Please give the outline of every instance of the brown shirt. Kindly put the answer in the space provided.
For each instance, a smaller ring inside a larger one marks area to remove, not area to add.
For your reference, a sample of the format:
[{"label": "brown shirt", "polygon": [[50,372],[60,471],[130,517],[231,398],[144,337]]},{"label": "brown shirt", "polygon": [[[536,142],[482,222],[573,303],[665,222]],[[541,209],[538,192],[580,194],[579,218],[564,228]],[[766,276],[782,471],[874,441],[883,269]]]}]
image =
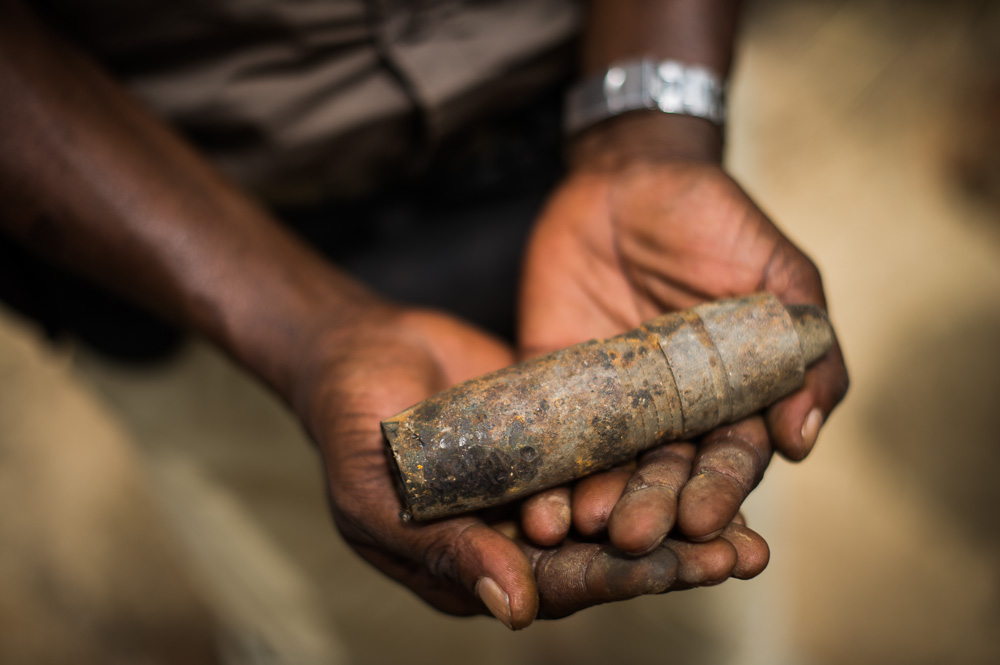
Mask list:
[{"label": "brown shirt", "polygon": [[417,168],[437,143],[464,126],[517,105],[560,78],[567,64],[565,47],[577,27],[578,11],[575,0],[86,0],[34,0],[35,9],[57,29],[88,51],[156,112],[182,130],[229,174],[273,199],[291,201],[362,192]]}]

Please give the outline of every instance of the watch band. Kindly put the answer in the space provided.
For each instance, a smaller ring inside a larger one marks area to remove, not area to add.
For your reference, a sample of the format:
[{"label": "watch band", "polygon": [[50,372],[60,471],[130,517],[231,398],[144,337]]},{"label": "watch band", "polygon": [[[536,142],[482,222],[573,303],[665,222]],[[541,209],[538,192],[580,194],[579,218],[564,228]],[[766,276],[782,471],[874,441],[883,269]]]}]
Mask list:
[{"label": "watch band", "polygon": [[625,112],[644,109],[700,117],[719,125],[724,124],[726,85],[720,77],[704,67],[687,65],[673,60],[658,61],[643,59],[613,64],[604,74],[587,79],[570,90],[566,101],[565,124],[566,133],[571,135],[601,121]]}]

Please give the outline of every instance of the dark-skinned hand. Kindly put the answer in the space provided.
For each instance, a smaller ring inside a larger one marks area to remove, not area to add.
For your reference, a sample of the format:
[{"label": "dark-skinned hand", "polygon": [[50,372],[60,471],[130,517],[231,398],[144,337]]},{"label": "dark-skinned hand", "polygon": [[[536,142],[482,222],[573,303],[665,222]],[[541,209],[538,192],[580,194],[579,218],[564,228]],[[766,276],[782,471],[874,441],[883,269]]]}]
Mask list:
[{"label": "dark-skinned hand", "polygon": [[624,556],[606,542],[565,542],[553,548],[539,548],[518,537],[516,522],[489,523],[476,514],[422,523],[401,520],[402,502],[397,492],[379,421],[459,381],[505,366],[514,360],[512,351],[499,341],[448,316],[426,311],[386,307],[373,310],[348,326],[324,328],[302,351],[292,401],[323,453],[334,520],[345,539],[362,557],[440,610],[461,615],[490,612],[508,626],[519,630],[538,617],[557,618],[593,605],[645,594],[717,583],[732,575],[753,576],[766,564],[768,550],[763,540],[736,520],[728,525],[722,537],[709,543],[669,541],[638,558]]},{"label": "dark-skinned hand", "polygon": [[[826,304],[819,272],[718,165],[706,161],[649,159],[622,163],[612,168],[576,169],[558,188],[536,225],[526,253],[520,308],[519,339],[523,356],[535,355],[590,339],[613,336],[666,312],[686,308],[705,301],[769,290],[786,303]],[[561,541],[572,527],[591,537],[607,531],[611,543],[626,552],[640,554],[656,547],[672,531],[698,542],[714,539],[733,521],[743,501],[761,479],[775,449],[792,460],[804,459],[815,443],[820,427],[846,392],[849,379],[837,346],[807,372],[804,386],[763,413],[708,433],[697,446],[665,446],[643,454],[635,467],[612,470],[536,496],[525,503],[522,515],[526,535],[534,542],[547,546]]]}]

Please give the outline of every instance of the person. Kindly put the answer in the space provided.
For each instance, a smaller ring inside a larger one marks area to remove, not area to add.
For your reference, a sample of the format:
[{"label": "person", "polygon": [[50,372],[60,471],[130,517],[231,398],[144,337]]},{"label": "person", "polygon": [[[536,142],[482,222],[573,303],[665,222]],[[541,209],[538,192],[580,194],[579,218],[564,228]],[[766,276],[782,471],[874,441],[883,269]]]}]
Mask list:
[{"label": "person", "polygon": [[[462,91],[487,89],[493,78],[536,90],[553,77],[506,77],[498,63],[523,63],[507,51],[520,36],[538,52],[569,37],[573,23],[557,10],[561,3],[444,3],[445,19],[461,21],[464,10],[487,12],[477,26],[490,33],[528,18],[551,20],[552,30],[506,32],[482,43],[500,55],[482,62],[444,57],[424,43],[384,39],[420,29],[393,20],[407,3],[218,3],[148,3],[126,10],[138,27],[131,31],[119,12],[94,13],[102,4],[0,0],[0,218],[7,237],[53,263],[78,271],[209,339],[273,389],[298,414],[322,454],[335,525],[360,556],[440,610],[457,614],[491,613],[513,630],[604,602],[754,576],[767,564],[767,544],[741,522],[739,507],[761,478],[775,450],[795,461],[809,454],[822,424],[845,394],[849,380],[838,347],[808,372],[804,387],[760,414],[711,433],[697,443],[675,443],[646,452],[632,467],[615,469],[529,498],[515,515],[469,515],[426,523],[403,522],[379,427],[379,421],[447,386],[536,354],[628,329],[657,314],[711,299],[768,290],[787,302],[826,305],[819,272],[722,169],[722,126],[702,117],[648,110],[621,113],[592,123],[570,139],[566,172],[533,227],[523,257],[515,347],[447,313],[390,301],[332,264],[283,227],[266,207],[235,182],[275,195],[319,175],[313,192],[368,175],[400,170],[416,118],[426,139],[495,105],[463,102]],[[697,65],[725,78],[731,66],[738,2],[595,0],[587,5],[580,46],[579,77],[584,81],[637,58]],[[331,51],[368,62],[365,73],[333,69],[333,83],[312,91],[363,87],[370,96],[314,100],[307,117],[277,113],[283,92],[301,99],[303,80],[326,75],[321,67],[291,72],[280,47],[275,62],[255,58],[246,41],[261,34],[303,44],[284,11],[345,41]],[[220,93],[226,69],[185,69],[191,60],[221,53],[246,65],[242,73],[266,78],[271,98],[240,105],[241,78]],[[41,18],[75,10],[89,21],[80,29],[111,44],[102,61],[123,72],[116,78]],[[284,152],[256,127],[226,125],[241,112],[307,137]],[[155,97],[158,81],[186,138],[125,90],[131,75],[136,94]],[[246,28],[231,44],[205,39],[185,50],[199,19],[219,30]],[[110,55],[141,47],[151,73],[142,88],[141,63]],[[183,105],[201,93],[211,98],[196,117]],[[227,150],[249,136],[257,150]],[[371,47],[370,60],[349,50],[360,43]],[[326,120],[329,137],[308,134]],[[400,98],[425,105],[415,114]]]}]

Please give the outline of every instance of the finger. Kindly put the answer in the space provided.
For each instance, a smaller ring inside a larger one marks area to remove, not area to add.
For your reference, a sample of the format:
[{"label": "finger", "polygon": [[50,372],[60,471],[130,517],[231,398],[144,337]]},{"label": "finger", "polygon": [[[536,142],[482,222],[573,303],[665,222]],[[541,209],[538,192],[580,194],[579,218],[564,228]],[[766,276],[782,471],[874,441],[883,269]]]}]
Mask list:
[{"label": "finger", "polygon": [[646,453],[639,459],[636,470],[631,477],[608,520],[608,532],[611,543],[629,555],[642,555],[659,546],[674,525],[677,512],[677,498],[690,476],[691,464],[695,454],[695,447],[688,443],[677,443],[658,447]]},{"label": "finger", "polygon": [[554,549],[542,550],[526,547],[526,551],[532,563],[539,589],[539,616],[543,618],[560,618],[590,606],[632,598],[641,595],[662,593],[669,590],[676,580],[678,562],[675,554],[667,548],[658,548],[649,554],[639,558],[629,557],[610,546],[586,543],[567,545]]},{"label": "finger", "polygon": [[734,424],[719,428],[708,434],[700,444],[692,467],[691,478],[681,491],[678,508],[677,527],[687,537],[697,542],[714,539],[734,520],[744,500],[760,481],[773,453],[763,417],[755,416]]},{"label": "finger", "polygon": [[[849,385],[849,379],[843,356],[834,331],[834,344],[830,351],[807,371],[803,387],[770,407],[765,413],[775,449],[792,461],[802,460],[814,447],[822,424],[845,395]],[[771,262],[764,284],[765,288],[774,293],[786,304],[812,304],[827,309],[821,277],[814,264],[798,250],[789,245],[777,260]]]},{"label": "finger", "polygon": [[712,586],[720,583],[729,578],[737,563],[738,556],[736,548],[726,539],[718,538],[709,542],[697,543],[681,540],[669,539],[662,546],[674,552],[679,561],[675,590],[704,586]]},{"label": "finger", "polygon": [[430,580],[427,571],[421,566],[407,558],[391,555],[374,548],[354,545],[355,549],[365,560],[387,576],[414,592],[430,605],[441,612],[457,616],[469,616],[490,614],[484,603],[460,584],[446,580]]},{"label": "finger", "polygon": [[524,501],[521,507],[521,527],[526,538],[540,547],[552,547],[563,541],[568,534],[571,526],[571,512],[570,505],[571,491],[569,487],[558,487],[535,495]]},{"label": "finger", "polygon": [[434,578],[456,582],[479,599],[492,614],[509,628],[516,630],[527,626],[533,621],[538,609],[538,592],[529,562],[520,547],[509,538],[475,518],[462,518],[409,528],[404,547],[408,552],[418,554],[417,562],[425,567]]},{"label": "finger", "polygon": [[720,539],[724,539],[730,542],[736,551],[737,557],[736,564],[730,574],[734,578],[746,580],[755,577],[765,569],[769,561],[769,548],[765,540],[758,534],[745,526],[734,521],[723,532]]},{"label": "finger", "polygon": [[769,548],[763,538],[748,528],[734,522],[728,526],[717,539],[704,543],[694,543],[682,540],[668,539],[662,547],[673,550],[679,561],[677,579],[671,590],[679,590],[718,584],[730,577],[747,580],[753,578],[765,569],[769,559]]},{"label": "finger", "polygon": [[767,423],[777,450],[790,460],[798,461],[806,457],[815,445],[822,424],[846,394],[849,384],[849,378],[839,346],[835,343],[832,349],[818,362],[807,371],[804,385],[801,389],[771,406],[766,413]]},{"label": "finger", "polygon": [[584,478],[577,482],[572,492],[572,517],[573,525],[580,534],[589,537],[594,537],[604,532],[610,515],[631,477],[633,470],[633,465],[619,467]]}]

